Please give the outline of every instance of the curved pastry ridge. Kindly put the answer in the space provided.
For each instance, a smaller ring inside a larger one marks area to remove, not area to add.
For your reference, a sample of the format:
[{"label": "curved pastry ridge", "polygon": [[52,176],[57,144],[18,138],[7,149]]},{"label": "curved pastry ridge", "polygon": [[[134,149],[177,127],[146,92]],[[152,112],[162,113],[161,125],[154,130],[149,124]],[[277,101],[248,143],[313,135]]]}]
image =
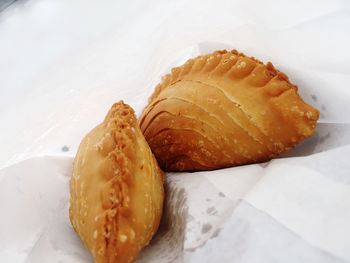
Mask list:
[{"label": "curved pastry ridge", "polygon": [[221,60],[221,55],[218,53],[214,53],[207,56],[206,64],[204,66],[203,71],[206,72],[210,72],[219,65],[219,64]]},{"label": "curved pastry ridge", "polygon": [[103,122],[94,129],[83,139],[74,162],[73,173],[71,180],[70,219],[75,230],[91,253],[97,263],[114,262],[131,262],[135,259],[142,248],[147,245],[158,227],[161,215],[164,195],[163,184],[163,175],[137,124],[134,112],[130,107],[122,102],[113,105]]},{"label": "curved pastry ridge", "polygon": [[251,85],[257,87],[262,87],[266,85],[273,77],[277,75],[277,73],[273,70],[268,69],[268,67],[262,64],[258,64],[254,69],[251,74],[247,77],[247,82]]},{"label": "curved pastry ridge", "polygon": [[238,60],[237,61],[233,66],[228,73],[228,75],[231,79],[235,80],[236,79],[241,79],[248,76],[253,70],[257,64],[254,60],[248,57],[243,56],[239,56]]},{"label": "curved pastry ridge", "polygon": [[201,56],[199,57],[197,58],[199,59],[196,59],[193,65],[193,67],[192,71],[194,72],[198,72],[202,70],[206,63],[207,57],[208,56]]},{"label": "curved pastry ridge", "polygon": [[[251,121],[251,117],[244,112],[239,104],[231,100],[228,95],[224,91],[217,87],[204,84],[200,82],[194,82],[182,81],[167,89],[160,95],[160,98],[166,97],[171,98],[175,95],[182,98],[184,100],[188,100],[189,104],[193,106],[192,109],[188,106],[187,112],[191,114],[195,114],[199,120],[206,120],[200,116],[208,116],[208,124],[218,128],[224,138],[245,136],[240,133],[241,131],[254,141],[261,141],[265,136]],[[206,88],[205,97],[200,92],[201,88]],[[201,113],[194,112],[196,107],[202,109]],[[183,107],[178,107],[178,112],[183,112]],[[232,111],[227,112],[225,108],[230,108]],[[244,142],[248,142],[250,138],[246,138]],[[206,110],[210,107],[211,111]],[[192,97],[191,92],[195,94]],[[245,127],[249,127],[248,131]],[[245,143],[241,144],[243,147]],[[163,107],[166,108],[167,104]]]},{"label": "curved pastry ridge", "polygon": [[[157,86],[140,118],[140,126],[161,167],[166,170],[183,171],[208,170],[256,162],[266,161],[291,148],[301,141],[314,133],[319,114],[318,110],[307,104],[300,97],[297,92],[297,87],[291,83],[286,75],[278,70],[269,62],[265,65],[260,61],[235,50],[229,51],[222,50],[188,60],[183,66],[175,68],[166,79]],[[206,151],[210,154],[210,158],[201,154]],[[203,146],[198,146],[199,140],[204,142]],[[166,117],[163,113],[170,113]],[[206,138],[205,142],[201,138]]]},{"label": "curved pastry ridge", "polygon": [[237,62],[238,58],[237,56],[231,53],[226,53],[221,55],[221,59],[217,66],[212,70],[211,75],[213,76],[217,75],[219,76],[223,75],[234,67]]}]

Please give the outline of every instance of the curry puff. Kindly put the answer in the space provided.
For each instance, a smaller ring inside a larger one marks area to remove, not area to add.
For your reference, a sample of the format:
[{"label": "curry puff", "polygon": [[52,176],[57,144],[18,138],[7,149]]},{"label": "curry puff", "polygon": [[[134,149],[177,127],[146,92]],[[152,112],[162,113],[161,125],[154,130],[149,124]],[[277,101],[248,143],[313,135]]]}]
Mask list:
[{"label": "curry puff", "polygon": [[264,64],[256,59],[248,57],[234,50],[229,52],[224,50],[201,56],[189,60],[182,66],[173,68],[170,74],[166,75],[156,88],[141,116],[139,123],[143,133],[158,161],[162,169],[169,171],[186,171],[209,170],[233,166],[266,161],[291,148],[315,132],[316,123],[319,116],[319,111],[303,101],[297,92],[297,86],[291,84],[287,76],[279,71],[270,63]]},{"label": "curry puff", "polygon": [[141,249],[147,245],[158,228],[162,212],[164,195],[163,184],[163,175],[151,151],[138,126],[133,110],[123,102],[119,102],[112,107],[102,124],[93,129],[82,141],[75,159],[70,187],[71,194],[70,205],[70,220],[75,230],[91,253],[96,263],[107,263],[130,262],[134,261]]}]

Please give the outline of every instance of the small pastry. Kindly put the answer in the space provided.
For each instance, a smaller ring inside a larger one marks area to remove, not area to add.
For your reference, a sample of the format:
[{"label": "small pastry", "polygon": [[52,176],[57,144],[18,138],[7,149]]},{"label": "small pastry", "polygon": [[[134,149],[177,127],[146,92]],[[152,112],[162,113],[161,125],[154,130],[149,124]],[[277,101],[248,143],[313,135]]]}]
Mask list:
[{"label": "small pastry", "polygon": [[141,116],[139,123],[143,133],[157,159],[160,166],[167,171],[187,171],[208,170],[266,161],[291,148],[314,133],[319,111],[303,101],[297,92],[297,86],[291,84],[286,75],[275,69],[271,63],[264,64],[256,59],[248,57],[234,50],[229,52],[224,50],[201,56],[188,60],[184,65],[172,69],[171,73],[165,76],[162,81],[156,88]]},{"label": "small pastry", "polygon": [[122,102],[114,104],[103,122],[91,131],[82,141],[74,161],[73,172],[70,184],[70,207],[69,211],[71,223],[79,236],[91,253],[96,263],[116,263],[133,262],[142,248],[148,244],[158,227],[161,217],[164,197],[163,182],[163,175],[152,153],[139,128],[133,110]]}]

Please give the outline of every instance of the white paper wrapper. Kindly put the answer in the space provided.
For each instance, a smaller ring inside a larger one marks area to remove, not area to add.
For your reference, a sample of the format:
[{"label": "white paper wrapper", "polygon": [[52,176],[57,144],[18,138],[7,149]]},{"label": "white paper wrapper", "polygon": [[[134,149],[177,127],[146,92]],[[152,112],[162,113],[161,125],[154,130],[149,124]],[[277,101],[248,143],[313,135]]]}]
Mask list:
[{"label": "white paper wrapper", "polygon": [[[350,26],[346,9],[340,4],[320,1],[318,5],[307,3],[286,6],[290,13],[279,12],[263,2],[252,5],[237,1],[233,9],[227,1],[220,6],[215,1],[206,3],[198,2],[198,17],[204,10],[218,14],[210,21],[219,27],[199,31],[198,23],[204,27],[207,23],[195,20],[186,7],[168,3],[150,10],[126,29],[138,33],[119,40],[117,33],[87,48],[85,38],[78,43],[85,48],[71,58],[71,54],[59,53],[65,58],[42,70],[39,78],[29,84],[39,95],[33,95],[33,101],[24,103],[23,109],[19,107],[2,116],[4,120],[13,120],[13,116],[24,115],[27,105],[32,107],[33,115],[41,113],[45,109],[46,114],[39,126],[26,125],[26,133],[20,134],[17,128],[5,130],[3,138],[9,138],[9,134],[21,140],[14,146],[4,143],[4,151],[0,156],[8,165],[0,170],[0,262],[32,263],[43,262],[71,262],[84,263],[93,261],[72,229],[68,216],[68,186],[73,156],[82,136],[102,119],[111,103],[120,98],[131,104],[139,114],[147,98],[162,75],[191,57],[218,49],[235,47],[262,60],[278,61],[277,66],[299,85],[299,92],[305,100],[320,109],[321,116],[315,135],[278,159],[269,162],[208,172],[167,174],[166,185],[166,205],[160,229],[149,246],[141,254],[137,262],[236,262],[240,263],[281,262],[350,262],[350,90],[349,53],[340,53],[350,42],[343,29]],[[159,20],[159,27],[153,31],[155,40],[144,47],[146,56],[136,51],[137,61],[131,52],[124,55],[118,50],[140,50],[139,40],[146,36],[151,22],[156,24],[154,17]],[[19,22],[17,18],[0,25],[0,36],[11,36],[11,28]],[[165,43],[161,41],[169,28],[184,38],[196,41],[181,41],[177,38]],[[184,30],[175,30],[184,18],[196,37],[181,35]],[[61,147],[63,138],[70,151],[63,156],[49,155]],[[61,112],[55,101],[64,102],[65,109]],[[217,28],[228,24],[236,26],[222,31]],[[169,9],[175,22],[168,18],[165,9]],[[11,82],[11,77],[3,76],[6,84]],[[110,17],[115,15],[104,10],[103,14]],[[239,10],[231,18],[230,10]],[[37,20],[28,15],[30,24]],[[68,92],[67,96],[60,92],[61,88]],[[114,83],[120,84],[123,88],[114,87]],[[162,45],[173,48],[167,51]],[[54,10],[61,10],[58,3]],[[48,91],[48,86],[57,88]],[[141,6],[135,12],[142,12]],[[0,62],[0,69],[6,69]],[[176,20],[179,13],[184,15]],[[326,36],[322,32],[332,32]],[[47,3],[44,10],[49,11]],[[242,9],[244,16],[239,16]],[[8,42],[1,42],[0,47]]]}]

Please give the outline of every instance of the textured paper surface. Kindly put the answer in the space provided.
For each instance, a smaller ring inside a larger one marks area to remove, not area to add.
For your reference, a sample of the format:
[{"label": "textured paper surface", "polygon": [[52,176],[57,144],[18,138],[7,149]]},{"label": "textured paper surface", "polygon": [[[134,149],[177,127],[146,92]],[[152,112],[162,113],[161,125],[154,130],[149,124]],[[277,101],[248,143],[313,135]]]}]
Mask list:
[{"label": "textured paper surface", "polygon": [[68,185],[73,157],[83,135],[100,122],[113,102],[122,98],[139,113],[161,76],[190,57],[218,49],[233,47],[264,61],[270,60],[290,77],[291,81],[299,85],[299,91],[305,100],[320,109],[321,115],[316,134],[293,150],[270,162],[208,172],[173,174],[166,174],[167,203],[161,227],[151,244],[141,254],[137,262],[245,262],[350,262],[350,90],[350,64],[349,5],[344,1],[318,1],[318,5],[303,1],[250,1],[213,1],[141,2],[136,7],[129,4],[121,6],[113,1],[98,5],[88,1],[83,4],[78,2],[33,0],[24,5],[20,2],[0,16],[0,68],[2,75],[0,106],[1,129],[0,176],[0,262],[73,262],[84,263],[93,261],[72,229],[68,217]]}]

